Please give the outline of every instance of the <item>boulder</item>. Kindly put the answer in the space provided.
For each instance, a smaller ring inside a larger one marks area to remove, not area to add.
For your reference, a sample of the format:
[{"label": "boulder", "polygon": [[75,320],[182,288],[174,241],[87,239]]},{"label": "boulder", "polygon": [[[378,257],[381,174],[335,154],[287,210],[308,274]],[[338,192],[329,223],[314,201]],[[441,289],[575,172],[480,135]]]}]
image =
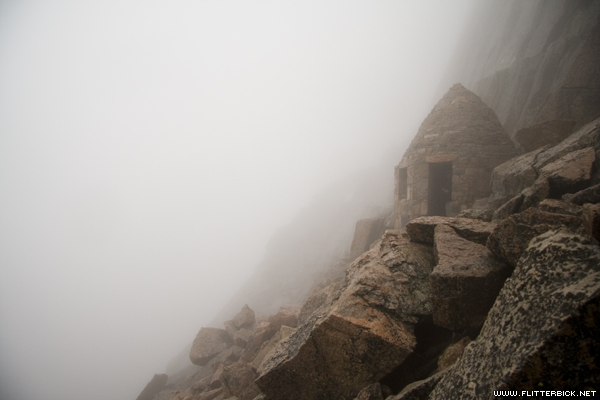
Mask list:
[{"label": "boulder", "polygon": [[532,185],[538,177],[538,173],[534,166],[535,160],[541,152],[548,148],[544,147],[537,150],[513,158],[494,168],[491,180],[492,194],[488,201],[492,208],[497,208],[518,194],[524,189]]},{"label": "boulder", "polygon": [[415,242],[433,244],[434,240],[434,231],[437,225],[444,224],[450,226],[462,237],[468,240],[481,244],[485,244],[489,236],[495,227],[495,223],[486,222],[481,220],[466,218],[453,218],[437,216],[426,216],[417,218],[409,222],[405,228],[411,240]]},{"label": "boulder", "polygon": [[138,396],[136,400],[152,400],[156,393],[160,392],[165,386],[169,377],[165,374],[155,374],[142,391]]},{"label": "boulder", "polygon": [[492,213],[491,221],[496,222],[500,221],[516,213],[520,212],[523,202],[525,197],[523,193],[520,193],[515,196],[499,207]]},{"label": "boulder", "polygon": [[263,363],[260,375],[256,382],[269,399],[276,400],[353,398],[366,386],[378,381],[406,359],[416,347],[414,328],[420,317],[431,314],[428,277],[433,267],[433,257],[431,249],[427,246],[410,242],[407,235],[387,230],[379,244],[353,262],[348,268],[346,277],[337,294],[310,315],[307,320],[293,333],[281,342]]},{"label": "boulder", "polygon": [[550,197],[558,198],[566,193],[574,193],[586,187],[589,183],[591,177],[593,164],[595,160],[595,149],[591,146],[586,148],[574,151],[567,154],[555,161],[548,164],[541,168],[540,173],[540,177],[547,177],[550,188]]},{"label": "boulder", "polygon": [[437,325],[455,331],[476,334],[483,324],[489,310],[509,273],[509,267],[497,260],[485,246],[463,239],[451,227],[442,224],[435,228],[434,252],[437,260],[437,264],[429,278],[431,291],[431,301],[433,309],[433,322]]},{"label": "boulder", "polygon": [[277,331],[273,327],[271,323],[267,321],[260,321],[258,325],[248,343],[241,357],[244,361],[248,362],[252,362],[254,360],[263,344],[273,337]]},{"label": "boulder", "polygon": [[246,304],[236,316],[231,320],[237,329],[248,328],[252,326],[256,321],[255,314],[253,310]]},{"label": "boulder", "polygon": [[202,327],[198,333],[192,345],[190,352],[190,359],[192,363],[202,366],[207,365],[210,360],[234,344],[227,331],[223,329],[215,328]]},{"label": "boulder", "polygon": [[584,233],[583,222],[582,218],[576,216],[542,211],[536,208],[530,208],[518,214],[515,214],[499,223],[489,237],[486,245],[491,252],[501,260],[513,267],[516,265],[521,255],[528,246],[530,240],[539,235],[549,230],[563,226],[570,228],[573,232]]},{"label": "boulder", "polygon": [[461,358],[439,382],[428,397],[432,400],[451,399],[494,399],[493,390],[536,390],[544,389],[561,390],[578,390],[586,388],[597,388],[600,383],[600,366],[596,360],[600,350],[600,247],[592,239],[562,229],[547,231],[533,240],[518,264],[513,274],[506,282],[488,316],[479,336],[465,350]]},{"label": "boulder", "polygon": [[600,116],[598,118],[579,129],[556,146],[546,149],[537,156],[534,165],[535,170],[539,171],[545,166],[572,152],[590,147],[594,147],[596,151],[600,150]]}]

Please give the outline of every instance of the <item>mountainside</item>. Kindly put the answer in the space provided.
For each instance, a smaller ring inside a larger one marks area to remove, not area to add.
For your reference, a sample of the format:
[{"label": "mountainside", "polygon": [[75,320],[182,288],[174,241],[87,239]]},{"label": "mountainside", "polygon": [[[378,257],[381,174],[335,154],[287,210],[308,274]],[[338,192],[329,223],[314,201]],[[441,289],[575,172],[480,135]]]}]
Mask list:
[{"label": "mountainside", "polygon": [[[391,190],[393,171],[340,184],[276,236],[255,273],[211,327],[202,327],[192,345],[170,365],[170,376],[156,375],[137,400],[288,400],[331,399],[364,400],[504,398],[515,392],[520,398],[537,397],[540,390],[596,390],[600,382],[600,163],[600,1],[511,1],[481,2],[444,81],[459,82],[434,107],[396,168],[394,196]],[[388,229],[374,241],[372,233]],[[356,224],[360,218],[376,218]]]}]

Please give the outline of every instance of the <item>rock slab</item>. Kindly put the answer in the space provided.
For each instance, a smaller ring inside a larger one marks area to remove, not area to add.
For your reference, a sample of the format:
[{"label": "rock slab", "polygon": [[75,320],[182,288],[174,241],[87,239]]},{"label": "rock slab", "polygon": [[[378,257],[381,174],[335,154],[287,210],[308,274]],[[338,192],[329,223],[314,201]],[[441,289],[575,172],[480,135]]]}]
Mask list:
[{"label": "rock slab", "polygon": [[480,334],[465,350],[461,358],[444,378],[437,385],[429,396],[429,400],[456,399],[494,399],[493,390],[538,390],[545,387],[554,390],[579,390],[588,387],[597,387],[600,383],[600,364],[597,359],[600,352],[600,248],[594,240],[562,229],[549,231],[535,238],[524,254],[513,274],[506,282],[489,314]]}]

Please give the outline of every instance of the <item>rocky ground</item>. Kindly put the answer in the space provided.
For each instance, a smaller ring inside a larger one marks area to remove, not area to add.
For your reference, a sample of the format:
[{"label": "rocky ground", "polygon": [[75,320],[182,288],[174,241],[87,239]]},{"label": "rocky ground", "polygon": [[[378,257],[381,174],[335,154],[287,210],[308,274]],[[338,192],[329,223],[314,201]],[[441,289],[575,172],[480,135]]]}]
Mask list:
[{"label": "rocky ground", "polygon": [[491,195],[457,217],[422,217],[412,220],[403,231],[388,230],[366,251],[351,262],[337,267],[344,274],[330,274],[328,284],[318,285],[303,306],[281,309],[277,314],[258,318],[247,305],[221,328],[201,328],[188,355],[195,365],[172,375],[155,375],[137,400],[272,400],[345,399],[349,400],[450,399],[492,399],[496,390],[590,390],[600,385],[600,196],[600,170],[596,162],[600,149],[600,117],[552,147],[544,145],[494,168]]}]

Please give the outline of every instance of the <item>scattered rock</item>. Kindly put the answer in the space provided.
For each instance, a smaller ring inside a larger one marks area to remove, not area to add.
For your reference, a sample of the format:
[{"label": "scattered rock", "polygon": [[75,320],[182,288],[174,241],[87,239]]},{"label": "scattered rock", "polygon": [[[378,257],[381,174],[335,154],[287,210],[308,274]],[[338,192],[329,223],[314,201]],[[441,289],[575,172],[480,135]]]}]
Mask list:
[{"label": "scattered rock", "polygon": [[600,367],[594,360],[600,352],[600,247],[590,239],[561,229],[549,231],[535,238],[521,259],[513,274],[506,282],[489,314],[478,338],[468,346],[460,359],[446,376],[439,382],[430,395],[430,399],[473,399],[492,398],[493,390],[536,390],[548,388],[555,390],[575,390],[598,386],[600,382]]},{"label": "scattered rock", "polygon": [[198,333],[192,345],[190,352],[190,358],[191,362],[197,365],[204,366],[214,357],[234,344],[227,331],[223,329],[202,327]]},{"label": "scattered rock", "polygon": [[451,227],[442,224],[436,227],[434,248],[437,264],[429,278],[431,287],[431,301],[433,309],[433,322],[437,325],[455,331],[461,332],[466,331],[472,334],[476,334],[483,324],[489,310],[509,273],[509,267],[497,260],[485,246],[461,238]]},{"label": "scattered rock", "polygon": [[379,380],[405,359],[415,348],[416,342],[413,330],[419,315],[431,314],[428,277],[433,267],[432,250],[426,246],[410,242],[407,236],[393,231],[387,231],[378,245],[350,265],[343,285],[328,307],[321,306],[293,333],[281,342],[263,363],[262,372],[256,383],[269,398],[274,400],[354,398],[362,388]]}]

